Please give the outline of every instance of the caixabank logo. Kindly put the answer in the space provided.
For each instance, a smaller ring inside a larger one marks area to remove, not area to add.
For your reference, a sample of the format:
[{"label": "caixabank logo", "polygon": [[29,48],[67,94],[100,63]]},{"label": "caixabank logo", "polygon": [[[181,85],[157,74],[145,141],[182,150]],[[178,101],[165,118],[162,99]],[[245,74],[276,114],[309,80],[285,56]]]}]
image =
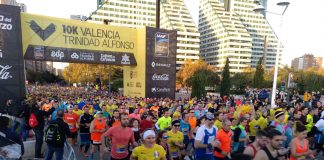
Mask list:
[{"label": "caixabank logo", "polygon": [[38,25],[36,21],[32,20],[30,21],[30,25],[29,27],[44,41],[50,37],[56,30],[56,26],[52,23],[51,23],[44,29]]}]

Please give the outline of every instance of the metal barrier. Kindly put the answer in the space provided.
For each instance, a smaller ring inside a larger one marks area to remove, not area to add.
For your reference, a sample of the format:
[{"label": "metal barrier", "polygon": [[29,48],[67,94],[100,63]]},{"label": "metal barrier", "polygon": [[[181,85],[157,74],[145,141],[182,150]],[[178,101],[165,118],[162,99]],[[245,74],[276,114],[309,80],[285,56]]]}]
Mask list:
[{"label": "metal barrier", "polygon": [[74,150],[72,146],[66,142],[64,146],[64,152],[63,159],[70,160],[76,160],[76,156]]}]

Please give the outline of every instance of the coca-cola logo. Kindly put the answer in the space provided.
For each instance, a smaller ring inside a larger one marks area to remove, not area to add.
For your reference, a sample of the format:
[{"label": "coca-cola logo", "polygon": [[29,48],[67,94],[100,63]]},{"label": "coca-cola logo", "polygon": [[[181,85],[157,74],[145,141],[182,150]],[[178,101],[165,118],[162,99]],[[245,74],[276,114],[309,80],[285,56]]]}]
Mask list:
[{"label": "coca-cola logo", "polygon": [[162,74],[160,75],[155,73],[152,77],[152,80],[155,81],[168,81],[169,79],[169,75],[167,74]]},{"label": "coca-cola logo", "polygon": [[1,65],[0,66],[0,80],[6,80],[12,78],[12,76],[8,70],[12,68],[12,66],[6,65],[5,66]]}]

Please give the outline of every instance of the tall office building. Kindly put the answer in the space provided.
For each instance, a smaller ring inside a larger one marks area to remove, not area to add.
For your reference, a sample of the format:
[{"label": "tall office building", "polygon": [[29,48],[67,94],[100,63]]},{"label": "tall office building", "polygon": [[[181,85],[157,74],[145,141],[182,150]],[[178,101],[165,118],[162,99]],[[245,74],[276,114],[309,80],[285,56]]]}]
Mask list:
[{"label": "tall office building", "polygon": [[291,65],[293,69],[300,70],[305,70],[312,67],[317,68],[322,68],[323,66],[322,67],[323,58],[321,57],[315,57],[314,55],[310,54],[306,54],[300,57],[296,58],[295,57],[292,61],[292,65]]},{"label": "tall office building", "polygon": [[106,20],[109,22],[109,25],[125,26],[134,28],[138,27],[143,26],[155,27],[156,4],[156,0],[111,0],[104,2],[100,2],[100,0],[97,2],[100,3],[97,10],[91,15],[91,19],[88,20],[89,22],[102,23]]},{"label": "tall office building", "polygon": [[[200,53],[202,58],[208,63],[220,67],[224,67],[227,56],[230,60],[230,72],[240,72],[250,66],[254,68],[257,64],[261,57],[263,57],[265,69],[271,69],[275,64],[276,51],[278,40],[274,32],[268,23],[263,14],[254,12],[253,10],[257,5],[254,0],[200,0],[199,17],[200,47]],[[279,62],[281,61],[281,53],[280,55]],[[266,1],[262,1],[262,3],[266,3]]]},{"label": "tall office building", "polygon": [[[160,19],[160,28],[178,30],[177,57],[177,69],[180,69],[181,64],[183,64],[186,59],[196,60],[199,59],[199,32],[192,19],[187,8],[182,0],[161,0]],[[98,6],[99,8],[93,13],[88,21],[103,24],[105,19],[110,25],[125,26],[135,28],[147,26],[150,27],[156,27],[156,0],[110,0],[106,2],[99,2]]]},{"label": "tall office building", "polygon": [[177,30],[177,53],[176,68],[178,71],[181,67],[181,65],[185,63],[185,60],[190,59],[194,61],[199,59],[199,33],[197,27],[196,27],[192,18],[183,0],[166,0],[161,3],[161,16],[160,22],[161,24],[161,28],[173,30]]}]

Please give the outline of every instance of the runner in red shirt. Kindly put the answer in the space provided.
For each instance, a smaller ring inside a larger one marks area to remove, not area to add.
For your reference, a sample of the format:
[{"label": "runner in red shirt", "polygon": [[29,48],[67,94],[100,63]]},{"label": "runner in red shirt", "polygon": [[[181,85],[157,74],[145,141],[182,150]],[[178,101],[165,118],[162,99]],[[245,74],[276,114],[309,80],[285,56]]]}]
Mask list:
[{"label": "runner in red shirt", "polygon": [[68,113],[64,114],[64,121],[68,124],[71,134],[71,145],[76,145],[78,132],[78,120],[79,118],[77,114],[73,113],[73,106],[69,106],[68,109]]},{"label": "runner in red shirt", "polygon": [[120,118],[121,116],[121,125],[113,127],[111,127],[105,134],[104,132],[104,136],[109,138],[109,143],[111,147],[111,160],[126,159],[128,159],[129,155],[129,151],[128,150],[130,142],[133,146],[133,148],[138,145],[135,143],[134,133],[131,128],[127,127],[129,122],[129,118],[127,113],[121,113]]}]

